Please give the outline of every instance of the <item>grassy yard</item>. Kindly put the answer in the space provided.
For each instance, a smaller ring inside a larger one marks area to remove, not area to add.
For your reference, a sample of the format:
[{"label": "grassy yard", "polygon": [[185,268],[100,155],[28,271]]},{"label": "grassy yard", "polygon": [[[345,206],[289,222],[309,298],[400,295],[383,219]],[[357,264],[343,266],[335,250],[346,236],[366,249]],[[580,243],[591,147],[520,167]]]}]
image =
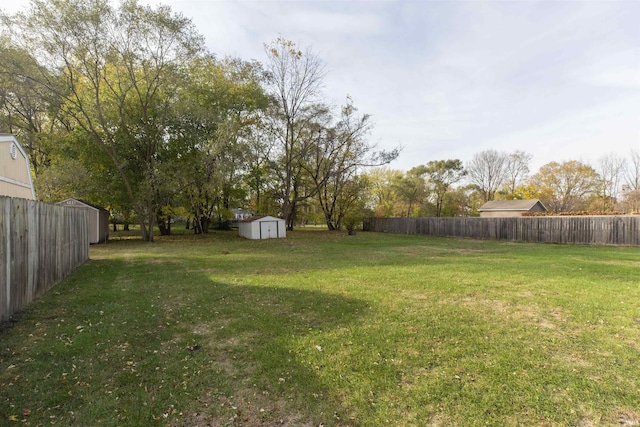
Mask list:
[{"label": "grassy yard", "polygon": [[247,241],[227,231],[204,237],[185,236],[161,237],[152,245],[124,238],[91,248],[91,260],[27,309],[18,321],[0,331],[0,425],[155,426],[413,426],[483,425],[596,426],[640,425],[640,248],[543,245],[365,233],[356,236],[318,231],[296,231],[283,240]]}]

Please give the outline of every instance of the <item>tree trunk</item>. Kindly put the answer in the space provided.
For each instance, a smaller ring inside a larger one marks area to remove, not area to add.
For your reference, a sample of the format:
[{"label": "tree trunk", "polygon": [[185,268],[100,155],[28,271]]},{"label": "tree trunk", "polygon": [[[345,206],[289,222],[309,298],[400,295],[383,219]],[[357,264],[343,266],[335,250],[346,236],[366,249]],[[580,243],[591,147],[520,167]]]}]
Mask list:
[{"label": "tree trunk", "polygon": [[148,242],[152,241],[152,237],[150,236],[144,220],[142,217],[139,221],[140,229],[143,242],[144,241]]},{"label": "tree trunk", "polygon": [[328,230],[333,231],[337,229],[331,217],[330,213],[329,213],[325,211],[324,216],[325,216],[325,220]]},{"label": "tree trunk", "polygon": [[295,219],[296,207],[296,203],[291,201],[288,205],[288,210],[290,211],[286,213],[285,218],[287,229],[288,231],[292,231],[294,229]]},{"label": "tree trunk", "polygon": [[282,208],[283,209],[282,214],[288,231],[293,229],[291,224],[292,224],[291,204],[289,200],[285,197]]},{"label": "tree trunk", "polygon": [[194,230],[194,234],[207,234],[209,230],[210,221],[210,217],[202,216],[198,219],[194,219],[193,230]]},{"label": "tree trunk", "polygon": [[158,217],[157,222],[161,236],[167,236],[171,234],[171,228],[170,226],[171,220],[170,218],[162,219],[164,218],[159,218]]}]

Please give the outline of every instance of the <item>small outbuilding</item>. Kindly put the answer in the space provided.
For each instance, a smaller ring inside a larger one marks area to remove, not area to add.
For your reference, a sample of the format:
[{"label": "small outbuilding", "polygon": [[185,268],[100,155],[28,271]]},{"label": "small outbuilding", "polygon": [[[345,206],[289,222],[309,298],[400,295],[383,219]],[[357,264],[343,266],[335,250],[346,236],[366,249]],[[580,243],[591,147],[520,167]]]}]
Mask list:
[{"label": "small outbuilding", "polygon": [[234,217],[231,221],[240,221],[253,217],[254,215],[248,211],[245,210],[241,208],[235,208],[230,210],[233,213]]},{"label": "small outbuilding", "polygon": [[21,198],[32,200],[36,200],[30,169],[28,156],[14,135],[4,134],[0,134],[0,196],[5,196]]},{"label": "small outbuilding", "polygon": [[71,208],[76,208],[83,209],[87,212],[88,218],[88,227],[89,243],[92,244],[106,242],[109,234],[109,211],[101,207],[93,205],[77,199],[70,198],[57,203],[58,205],[62,205]]},{"label": "small outbuilding", "polygon": [[239,222],[239,235],[248,239],[261,239],[282,238],[286,238],[286,228],[285,221],[282,219],[270,216],[255,216]]},{"label": "small outbuilding", "polygon": [[479,208],[480,217],[494,218],[501,217],[517,217],[522,216],[523,213],[534,212],[547,212],[547,209],[540,200],[536,199],[532,200],[507,200],[489,201]]}]

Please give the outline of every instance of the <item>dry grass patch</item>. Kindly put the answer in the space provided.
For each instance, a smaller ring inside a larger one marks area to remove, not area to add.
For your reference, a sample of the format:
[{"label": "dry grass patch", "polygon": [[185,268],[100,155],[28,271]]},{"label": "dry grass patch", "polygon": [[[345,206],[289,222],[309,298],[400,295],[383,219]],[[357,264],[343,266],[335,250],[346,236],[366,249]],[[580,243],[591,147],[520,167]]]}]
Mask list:
[{"label": "dry grass patch", "polygon": [[613,414],[613,418],[618,425],[622,426],[633,427],[640,426],[640,412],[637,412],[637,410],[623,409],[619,409]]}]

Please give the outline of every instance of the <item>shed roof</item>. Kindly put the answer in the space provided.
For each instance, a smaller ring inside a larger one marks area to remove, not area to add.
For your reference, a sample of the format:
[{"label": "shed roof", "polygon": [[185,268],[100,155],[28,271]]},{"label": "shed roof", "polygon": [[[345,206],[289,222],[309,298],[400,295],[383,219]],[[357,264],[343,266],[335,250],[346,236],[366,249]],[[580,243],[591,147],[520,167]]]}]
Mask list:
[{"label": "shed roof", "polygon": [[539,199],[535,199],[531,200],[505,200],[489,201],[479,208],[479,211],[529,211],[535,206],[539,204],[546,212],[547,208],[542,203]]},{"label": "shed roof", "polygon": [[69,198],[64,200],[57,203],[58,204],[62,205],[69,201],[74,201],[78,203],[94,209],[108,213],[109,213],[109,211],[103,207],[92,204],[80,199],[73,198]]},{"label": "shed roof", "polygon": [[284,221],[283,219],[270,216],[266,215],[262,215],[264,216],[254,216],[240,221],[238,222],[248,223],[257,221],[265,218],[275,220],[280,220]]}]

